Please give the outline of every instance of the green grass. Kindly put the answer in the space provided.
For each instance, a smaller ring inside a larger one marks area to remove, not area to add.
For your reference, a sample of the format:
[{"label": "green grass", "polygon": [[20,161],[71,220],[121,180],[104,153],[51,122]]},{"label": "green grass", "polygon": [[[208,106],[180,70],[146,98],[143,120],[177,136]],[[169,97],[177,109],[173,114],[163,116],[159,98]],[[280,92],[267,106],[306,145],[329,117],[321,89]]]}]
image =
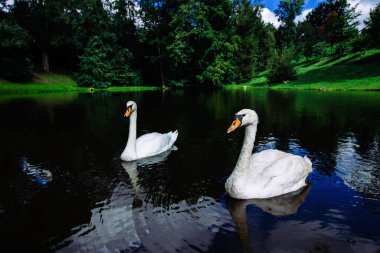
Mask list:
[{"label": "green grass", "polygon": [[[28,95],[34,95],[42,93],[46,94],[49,93],[68,93],[91,92],[95,92],[101,89],[97,89],[77,86],[76,82],[68,75],[52,73],[47,74],[35,73],[32,81],[24,83],[17,83],[11,82],[4,80],[0,80],[0,95],[8,97],[11,96]],[[135,86],[127,86],[123,87],[111,87],[104,90],[111,92],[122,92],[139,91],[154,90],[161,89],[161,87]]]},{"label": "green grass", "polygon": [[41,74],[37,73],[39,74],[34,74],[34,78],[30,82],[22,83],[15,83],[3,80],[0,80],[0,94],[27,94],[46,93],[69,92],[88,92],[90,89],[83,87],[78,87],[75,82],[70,76],[61,74],[55,74],[51,73],[47,74]]},{"label": "green grass", "polygon": [[276,89],[303,89],[326,90],[380,90],[380,50],[369,50],[362,53],[353,53],[343,57],[326,57],[319,60],[305,60],[301,61],[296,64],[296,69],[298,77],[297,80],[291,81],[284,83],[268,85],[265,73],[263,73],[248,83],[242,85],[247,85],[251,87],[268,87]]},{"label": "green grass", "polygon": [[147,86],[127,86],[123,87],[111,87],[106,89],[107,91],[112,92],[121,92],[138,91],[145,91],[158,90],[162,89],[161,87]]}]

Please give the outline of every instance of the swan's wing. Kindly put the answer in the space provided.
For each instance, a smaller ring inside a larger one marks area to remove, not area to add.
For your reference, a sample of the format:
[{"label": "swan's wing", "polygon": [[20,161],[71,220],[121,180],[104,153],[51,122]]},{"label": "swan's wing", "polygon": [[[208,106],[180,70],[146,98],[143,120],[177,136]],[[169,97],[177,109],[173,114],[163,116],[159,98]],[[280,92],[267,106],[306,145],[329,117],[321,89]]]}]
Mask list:
[{"label": "swan's wing", "polygon": [[305,184],[304,180],[305,178],[311,170],[310,165],[305,159],[299,156],[276,150],[266,150],[252,156],[250,165],[251,171],[256,175],[252,175],[256,179],[255,183],[268,190],[273,187],[277,191],[281,189],[285,191],[290,188],[295,187],[299,184]]},{"label": "swan's wing", "polygon": [[177,138],[178,134],[177,130],[176,132],[171,132],[163,134],[159,133],[151,133],[140,136],[136,141],[136,151],[137,155],[139,158],[151,156],[164,152],[169,149],[174,143]]},{"label": "swan's wing", "polygon": [[250,172],[257,174],[255,175],[260,175],[269,176],[267,177],[275,176],[279,174],[281,174],[282,170],[278,171],[276,169],[274,170],[270,170],[271,166],[277,161],[287,156],[288,154],[282,151],[271,149],[267,150],[265,150],[254,154],[251,156],[250,165]]}]

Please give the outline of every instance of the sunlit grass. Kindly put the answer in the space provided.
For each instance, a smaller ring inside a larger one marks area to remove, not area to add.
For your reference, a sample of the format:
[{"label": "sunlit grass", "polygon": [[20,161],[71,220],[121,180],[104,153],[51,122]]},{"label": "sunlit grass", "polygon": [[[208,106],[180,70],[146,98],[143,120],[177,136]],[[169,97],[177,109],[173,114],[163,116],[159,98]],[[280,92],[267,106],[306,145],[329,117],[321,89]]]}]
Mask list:
[{"label": "sunlit grass", "polygon": [[319,60],[312,59],[300,61],[296,65],[296,69],[298,77],[296,80],[277,84],[268,84],[267,79],[263,72],[259,76],[248,83],[242,85],[249,85],[255,87],[270,87],[276,89],[305,89],[328,90],[380,90],[380,50],[370,50],[360,53],[354,53],[341,57],[326,57]]},{"label": "sunlit grass", "polygon": [[86,92],[90,89],[83,87],[78,87],[75,82],[70,76],[61,74],[56,74],[52,73],[46,74],[36,73],[38,74],[34,74],[32,81],[23,83],[16,83],[3,80],[0,81],[0,93],[4,95],[5,94],[21,94],[19,93],[28,94],[45,93],[68,92]]},{"label": "sunlit grass", "polygon": [[[99,91],[102,89],[97,89],[85,87],[78,87],[74,79],[68,75],[63,74],[49,73],[50,74],[42,73],[35,73],[32,81],[23,83],[17,83],[11,82],[4,80],[0,80],[0,95],[2,96],[6,94],[10,95],[23,94],[55,93],[90,92],[94,92]],[[111,87],[103,90],[111,92],[120,92],[141,91],[156,90],[161,89],[161,87],[139,86],[125,86],[121,87]]]}]

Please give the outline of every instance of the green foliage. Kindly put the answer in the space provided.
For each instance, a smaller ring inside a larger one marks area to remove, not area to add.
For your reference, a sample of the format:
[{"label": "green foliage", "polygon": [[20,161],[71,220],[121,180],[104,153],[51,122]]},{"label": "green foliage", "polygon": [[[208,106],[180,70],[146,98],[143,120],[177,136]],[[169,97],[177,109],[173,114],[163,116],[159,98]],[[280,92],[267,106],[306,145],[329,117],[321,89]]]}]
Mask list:
[{"label": "green foliage", "polygon": [[[358,35],[355,6],[349,4],[348,0],[327,0],[321,3],[309,14],[304,22],[295,24],[295,17],[301,13],[304,0],[281,0],[276,11],[276,15],[282,23],[278,29],[264,23],[261,16],[262,7],[257,1],[243,0],[183,0],[179,1],[159,0],[116,0],[112,1],[90,0],[67,1],[61,0],[22,0],[8,1],[0,0],[0,69],[2,77],[26,77],[31,75],[31,58],[37,66],[43,61],[45,70],[52,68],[78,72],[77,78],[79,85],[105,88],[112,86],[135,85],[146,85],[182,87],[186,86],[213,87],[227,84],[249,82],[261,71],[265,71],[270,64],[269,76],[272,81],[287,80],[294,77],[291,61],[301,56],[320,58],[330,54],[340,57],[350,52],[380,45],[379,38],[379,4],[371,13],[362,35]],[[275,54],[275,47],[284,53]],[[292,56],[288,58],[288,51],[292,51]]]},{"label": "green foliage", "polygon": [[281,0],[278,7],[275,11],[275,13],[278,18],[282,23],[278,30],[276,38],[278,39],[277,44],[279,48],[289,47],[294,46],[297,32],[296,31],[296,26],[294,21],[297,15],[301,15],[302,7],[304,4],[304,0]]},{"label": "green foliage", "polygon": [[276,17],[277,15],[280,21],[281,21],[287,26],[291,25],[294,21],[297,15],[300,15],[302,10],[302,6],[304,5],[305,1],[303,0],[281,0],[279,3],[278,7],[275,11]]},{"label": "green foliage", "polygon": [[231,20],[233,5],[229,0],[219,1],[202,3],[198,1],[190,1],[180,6],[178,12],[173,15],[170,25],[169,42],[167,47],[168,59],[171,64],[169,68],[168,84],[176,87],[197,84],[203,86],[220,86],[227,83],[237,82],[238,70],[234,61],[238,47],[240,37],[235,35]]},{"label": "green foliage", "polygon": [[368,20],[364,21],[366,26],[363,32],[369,40],[370,47],[371,46],[376,48],[380,48],[380,3],[378,4],[377,4],[375,8],[371,10],[369,16]]},{"label": "green foliage", "polygon": [[329,53],[329,44],[327,42],[321,41],[323,42],[319,42],[312,46],[312,56],[318,58],[318,59],[327,56]]},{"label": "green foliage", "polygon": [[276,40],[275,36],[276,30],[273,26],[269,24],[264,26],[262,30],[258,33],[259,40],[258,47],[258,58],[256,62],[257,65],[256,68],[257,71],[262,71],[266,69],[269,63],[269,61],[275,52]]},{"label": "green foliage", "polygon": [[274,83],[285,82],[296,79],[296,73],[294,65],[292,64],[293,56],[291,50],[284,50],[284,51],[280,53],[276,53],[271,60],[268,73],[267,76],[269,83]]},{"label": "green foliage", "polygon": [[363,51],[370,46],[368,45],[371,44],[371,41],[368,41],[366,38],[366,36],[360,35],[359,36],[351,41],[352,47],[352,52],[359,52]]},{"label": "green foliage", "polygon": [[116,86],[139,85],[141,82],[139,75],[135,72],[130,70],[129,63],[131,59],[131,55],[129,51],[118,47],[113,44],[116,40],[114,36],[110,35],[106,36],[96,36],[91,39],[88,44],[83,55],[80,58],[80,71],[78,75],[78,84],[81,86],[88,86],[98,88],[106,88],[112,86]]},{"label": "green foliage", "polygon": [[358,23],[357,23],[356,19],[359,14],[351,4],[346,0],[327,0],[327,2],[322,2],[308,14],[306,20],[311,23],[314,29],[320,40],[326,41],[332,44],[350,40],[352,38],[357,36],[358,32],[356,27]]},{"label": "green foliage", "polygon": [[30,59],[28,56],[28,51],[29,47],[30,37],[26,31],[20,27],[17,23],[12,20],[4,19],[0,21],[0,76],[7,79],[14,80],[25,80],[31,77],[32,73],[32,64]]},{"label": "green foliage", "polygon": [[335,55],[340,57],[346,55],[350,52],[351,52],[352,48],[349,42],[345,41],[343,42],[337,43],[334,48],[334,53]]},{"label": "green foliage", "polygon": [[236,81],[242,83],[250,81],[255,75],[260,62],[262,68],[268,60],[267,52],[275,46],[270,39],[270,34],[265,29],[265,27],[260,15],[261,8],[252,4],[249,0],[242,0],[240,4],[237,7],[235,22],[236,22],[236,33],[238,36],[237,43],[238,47],[234,58],[238,71],[236,71],[238,77]]},{"label": "green foliage", "polygon": [[303,22],[299,22],[297,26],[297,45],[306,57],[311,57],[313,54],[313,49],[314,45],[318,42],[317,40],[317,36],[312,25],[309,21],[305,21]]}]

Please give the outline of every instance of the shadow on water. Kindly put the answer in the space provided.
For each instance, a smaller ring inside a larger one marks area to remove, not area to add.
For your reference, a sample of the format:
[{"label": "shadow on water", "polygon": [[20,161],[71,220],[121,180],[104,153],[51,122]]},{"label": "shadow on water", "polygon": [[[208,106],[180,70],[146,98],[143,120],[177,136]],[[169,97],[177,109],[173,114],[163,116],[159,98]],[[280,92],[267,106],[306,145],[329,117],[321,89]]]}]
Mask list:
[{"label": "shadow on water", "polygon": [[[380,160],[380,113],[379,109],[380,93],[358,92],[335,92],[252,90],[222,90],[202,92],[193,91],[151,91],[143,92],[79,94],[76,98],[59,101],[40,98],[21,98],[0,102],[0,209],[0,239],[5,249],[9,245],[16,251],[26,250],[39,251],[76,251],[97,252],[107,250],[156,252],[170,251],[242,252],[249,244],[256,253],[266,250],[317,252],[376,252],[380,245],[377,224],[380,220]],[[225,134],[233,114],[243,108],[254,108],[260,117],[254,152],[274,148],[309,157],[313,163],[313,173],[308,177],[312,184],[303,203],[289,208],[293,200],[270,203],[257,201],[232,203],[225,196],[224,181],[234,167],[241,148],[243,131],[230,135]],[[177,151],[133,163],[123,163],[118,159],[127,142],[129,121],[122,118],[127,100],[135,100],[139,106],[137,136],[150,132],[166,132],[178,128]],[[245,208],[248,237],[242,233],[241,222],[243,209]],[[293,214],[278,216],[283,210],[292,210]]]}]

